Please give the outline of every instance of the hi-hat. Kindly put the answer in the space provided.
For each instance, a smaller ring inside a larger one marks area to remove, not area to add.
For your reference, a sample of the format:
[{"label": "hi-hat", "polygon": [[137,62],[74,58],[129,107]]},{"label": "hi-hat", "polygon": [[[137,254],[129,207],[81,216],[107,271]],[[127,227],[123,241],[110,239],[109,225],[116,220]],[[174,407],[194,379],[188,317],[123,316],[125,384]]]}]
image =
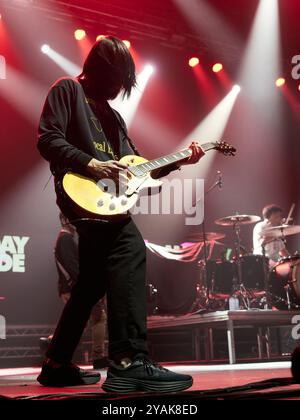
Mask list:
[{"label": "hi-hat", "polygon": [[300,233],[300,225],[280,225],[282,226],[277,226],[265,228],[264,231],[265,233],[270,235],[270,236],[278,238],[291,235],[298,234]]},{"label": "hi-hat", "polygon": [[232,215],[234,216],[229,216],[225,217],[215,220],[216,225],[226,226],[230,226],[246,224],[250,224],[255,223],[261,220],[262,219],[258,216],[254,215]]},{"label": "hi-hat", "polygon": [[[206,232],[205,235],[205,241],[207,242],[214,241],[218,241],[224,239],[226,235],[222,233],[208,232]],[[189,240],[199,242],[204,242],[204,237],[203,233],[199,232],[197,233],[192,233],[189,237],[188,236]]]}]

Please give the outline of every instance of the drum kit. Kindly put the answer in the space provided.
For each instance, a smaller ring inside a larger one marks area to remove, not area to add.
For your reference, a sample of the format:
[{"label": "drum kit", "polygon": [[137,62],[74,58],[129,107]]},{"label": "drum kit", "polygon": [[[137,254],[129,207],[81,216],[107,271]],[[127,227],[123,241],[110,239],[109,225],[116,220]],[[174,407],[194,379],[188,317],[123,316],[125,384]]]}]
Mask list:
[{"label": "drum kit", "polygon": [[[225,255],[221,258],[216,260],[209,259],[198,263],[201,273],[200,284],[197,284],[197,297],[190,312],[242,309],[266,309],[289,310],[300,309],[300,255],[296,254],[282,259],[270,268],[268,259],[263,255],[255,255],[247,252],[241,244],[240,234],[242,226],[259,222],[261,217],[253,215],[241,215],[237,214],[215,220],[215,224],[225,227],[231,227],[234,231],[236,241],[233,254],[228,259]],[[268,228],[268,238],[285,240],[286,236],[300,234],[300,226],[290,225],[282,225]],[[219,233],[193,234],[190,239],[201,242],[213,241],[218,244],[220,240],[224,239],[226,235]]]}]

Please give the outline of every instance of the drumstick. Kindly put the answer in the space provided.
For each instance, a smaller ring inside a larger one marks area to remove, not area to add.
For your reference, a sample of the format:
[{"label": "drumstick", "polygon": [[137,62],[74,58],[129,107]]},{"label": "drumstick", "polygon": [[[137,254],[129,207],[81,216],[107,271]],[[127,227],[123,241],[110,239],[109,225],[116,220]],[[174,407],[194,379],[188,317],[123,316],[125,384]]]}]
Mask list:
[{"label": "drumstick", "polygon": [[295,208],[295,203],[293,203],[291,207],[287,218],[285,222],[286,225],[288,225],[290,220],[291,220],[291,217],[293,212]]}]

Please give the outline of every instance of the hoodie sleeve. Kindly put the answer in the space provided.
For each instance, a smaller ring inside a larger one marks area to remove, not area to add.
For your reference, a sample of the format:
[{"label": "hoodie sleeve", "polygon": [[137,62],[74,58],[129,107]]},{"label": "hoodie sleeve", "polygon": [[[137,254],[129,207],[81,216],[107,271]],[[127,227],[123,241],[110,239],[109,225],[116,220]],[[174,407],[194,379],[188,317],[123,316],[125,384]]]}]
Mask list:
[{"label": "hoodie sleeve", "polygon": [[50,162],[53,167],[57,166],[69,168],[75,170],[83,170],[93,157],[83,152],[67,141],[67,134],[72,115],[72,107],[75,100],[75,92],[70,82],[60,81],[51,88],[48,94],[45,102],[40,120],[38,132],[38,149],[43,158]]}]

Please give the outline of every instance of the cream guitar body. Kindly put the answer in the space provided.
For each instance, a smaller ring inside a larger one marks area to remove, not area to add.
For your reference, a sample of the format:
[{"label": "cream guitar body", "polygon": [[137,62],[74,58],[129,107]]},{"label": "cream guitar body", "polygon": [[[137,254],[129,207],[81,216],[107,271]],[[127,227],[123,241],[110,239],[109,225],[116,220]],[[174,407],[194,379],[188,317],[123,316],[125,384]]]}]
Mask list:
[{"label": "cream guitar body", "polygon": [[[162,185],[162,181],[151,178],[151,172],[188,158],[191,154],[191,149],[184,149],[184,150],[156,159],[149,161],[142,157],[134,155],[129,155],[122,158],[119,163],[126,164],[129,168],[123,171],[127,178],[127,184],[118,186],[113,180],[107,179],[102,179],[98,181],[75,173],[69,172],[64,175],[62,182],[63,189],[65,193],[72,202],[78,216],[102,219],[117,219],[126,216],[135,205],[139,197],[139,193],[145,189],[159,187]],[[224,142],[202,143],[201,148],[205,151],[214,149],[224,154],[234,156],[236,149]]]},{"label": "cream guitar body", "polygon": [[[75,203],[78,208],[78,215],[84,215],[89,214],[96,218],[116,218],[128,213],[135,205],[139,197],[139,193],[145,189],[159,187],[162,185],[162,181],[156,180],[152,178],[149,172],[139,177],[128,171],[127,176],[128,182],[127,187],[121,194],[117,191],[117,187],[113,181],[107,179],[98,181],[70,172],[66,173],[62,183],[64,190],[70,199]],[[133,155],[126,155],[119,162],[129,167],[149,162],[145,158]]]}]

